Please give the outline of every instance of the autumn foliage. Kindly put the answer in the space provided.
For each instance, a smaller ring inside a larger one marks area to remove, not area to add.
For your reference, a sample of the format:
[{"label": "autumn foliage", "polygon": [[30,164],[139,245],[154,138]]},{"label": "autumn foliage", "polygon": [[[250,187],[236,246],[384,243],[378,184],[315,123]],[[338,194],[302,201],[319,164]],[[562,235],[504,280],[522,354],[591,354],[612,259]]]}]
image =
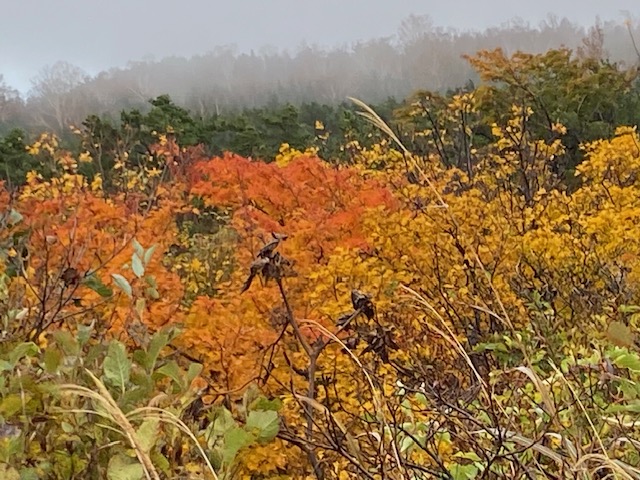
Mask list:
[{"label": "autumn foliage", "polygon": [[[608,136],[579,143],[579,155],[564,141],[590,129],[586,113],[568,129],[549,107],[551,92],[527,88],[541,78],[533,56],[484,52],[472,61],[488,81],[506,82],[440,99],[419,92],[398,114],[396,133],[369,147],[347,138],[345,163],[318,158],[316,148],[301,152],[284,144],[273,162],[244,158],[231,153],[209,159],[201,148],[181,148],[170,131],[159,134],[146,162],[133,164],[124,153],[116,158],[112,177],[81,174],[81,165],[94,161],[89,153],[75,158],[47,134],[29,148],[32,155],[45,155],[55,173],[47,178],[32,171],[18,190],[2,192],[2,315],[7,343],[31,342],[44,351],[64,331],[76,335],[91,326],[90,346],[117,340],[118,348],[151,349],[154,336],[174,327],[182,332],[166,342],[159,359],[174,390],[159,382],[164,400],[185,390],[190,396],[180,413],[203,449],[225,448],[209,457],[220,478],[480,478],[575,478],[587,478],[595,472],[637,479],[637,426],[632,417],[638,407],[640,364],[635,341],[640,298],[640,139],[635,126],[619,125]],[[165,478],[208,478],[200,457],[184,453],[196,447],[168,441],[148,448],[149,459],[163,465]],[[567,96],[597,87],[570,83],[588,67],[621,89],[626,85],[609,65],[571,60],[563,50],[544,58],[567,77]],[[12,472],[32,467],[49,478],[69,478],[43,464],[31,465],[29,431],[37,428],[8,403],[16,398],[1,390],[0,413],[7,425],[23,421],[25,439],[19,462],[5,461]],[[217,444],[208,435],[222,428],[221,412],[245,423],[223,431]],[[180,383],[179,367],[192,373],[189,385]],[[47,457],[45,441],[32,456]],[[37,406],[57,420],[60,412]],[[143,367],[146,353],[133,357]],[[86,451],[82,470],[93,453]]]}]

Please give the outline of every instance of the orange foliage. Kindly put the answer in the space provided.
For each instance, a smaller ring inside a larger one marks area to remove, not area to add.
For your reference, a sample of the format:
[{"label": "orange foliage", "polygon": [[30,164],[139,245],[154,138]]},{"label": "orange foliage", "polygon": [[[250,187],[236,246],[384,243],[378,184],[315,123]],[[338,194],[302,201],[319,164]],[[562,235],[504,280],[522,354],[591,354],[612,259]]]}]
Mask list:
[{"label": "orange foliage", "polygon": [[[399,204],[382,184],[374,180],[366,180],[354,170],[333,168],[316,158],[300,156],[283,167],[249,160],[230,153],[222,157],[200,162],[191,171],[191,194],[201,198],[207,206],[229,209],[232,213],[231,226],[241,235],[234,254],[239,265],[225,285],[218,299],[199,298],[192,307],[187,320],[188,329],[183,338],[189,348],[208,356],[208,363],[223,390],[236,390],[258,376],[268,346],[275,341],[284,321],[282,311],[273,308],[279,295],[273,284],[270,289],[254,287],[242,295],[238,294],[247,272],[246,268],[272,232],[285,233],[289,238],[281,245],[281,253],[294,261],[295,276],[288,278],[286,286],[294,312],[302,318],[314,318],[309,300],[302,295],[315,266],[326,263],[337,246],[366,249],[368,245],[363,232],[365,212],[379,208],[393,211]],[[305,326],[303,331],[313,340],[319,333]]]},{"label": "orange foliage", "polygon": [[[278,165],[252,161],[232,154],[228,154],[223,157],[200,163],[194,169],[201,179],[192,186],[191,194],[202,197],[207,205],[234,209],[233,226],[244,238],[256,240],[260,234],[275,231],[290,235],[287,254],[300,256],[299,260],[306,265],[322,259],[325,254],[339,244],[348,247],[364,247],[366,243],[361,229],[361,218],[366,210],[380,206],[393,208],[397,205],[388,189],[376,181],[366,181],[353,170],[333,168],[316,158],[299,157],[281,169]],[[261,244],[250,242],[250,255],[254,255]]]}]

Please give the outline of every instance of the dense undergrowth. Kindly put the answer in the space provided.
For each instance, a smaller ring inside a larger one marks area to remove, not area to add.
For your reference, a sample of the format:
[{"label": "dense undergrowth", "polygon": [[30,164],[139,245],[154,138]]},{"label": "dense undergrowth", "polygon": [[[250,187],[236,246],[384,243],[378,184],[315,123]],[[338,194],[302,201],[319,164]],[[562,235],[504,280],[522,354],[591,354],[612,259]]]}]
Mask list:
[{"label": "dense undergrowth", "polygon": [[636,71],[558,50],[542,55],[484,53],[471,61],[488,84],[447,98],[420,91],[386,122],[357,100],[367,133],[360,139],[351,132],[336,140],[336,157],[317,157],[330,136],[319,118],[316,139],[303,151],[283,143],[274,159],[250,159],[229,152],[211,159],[202,145],[180,145],[181,130],[168,122],[160,131],[126,124],[96,133],[94,121],[77,130],[80,148],[76,153],[61,147],[56,136],[44,134],[27,148],[32,167],[21,185],[5,186],[2,192],[0,303],[2,338],[0,345],[0,474],[7,479],[314,478],[468,479],[477,478],[639,478],[640,359],[636,339],[640,310],[640,139],[634,124]]}]

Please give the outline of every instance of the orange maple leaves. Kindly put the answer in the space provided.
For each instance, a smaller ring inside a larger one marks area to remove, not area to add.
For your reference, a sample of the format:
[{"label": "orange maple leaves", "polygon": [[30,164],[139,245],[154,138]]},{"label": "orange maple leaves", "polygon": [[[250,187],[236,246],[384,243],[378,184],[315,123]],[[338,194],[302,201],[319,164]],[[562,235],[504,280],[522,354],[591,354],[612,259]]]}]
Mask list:
[{"label": "orange maple leaves", "polygon": [[372,180],[365,180],[353,170],[332,168],[315,157],[299,157],[284,167],[260,162],[254,162],[236,155],[228,154],[223,157],[200,163],[193,169],[200,177],[190,190],[193,195],[201,196],[207,205],[232,208],[233,212],[233,227],[243,236],[242,254],[252,256],[260,246],[258,237],[272,231],[286,233],[290,238],[283,246],[286,252],[305,266],[320,261],[339,244],[348,247],[364,246],[365,242],[361,227],[363,213],[368,209],[380,207],[392,209],[398,205],[389,190],[380,183]]}]

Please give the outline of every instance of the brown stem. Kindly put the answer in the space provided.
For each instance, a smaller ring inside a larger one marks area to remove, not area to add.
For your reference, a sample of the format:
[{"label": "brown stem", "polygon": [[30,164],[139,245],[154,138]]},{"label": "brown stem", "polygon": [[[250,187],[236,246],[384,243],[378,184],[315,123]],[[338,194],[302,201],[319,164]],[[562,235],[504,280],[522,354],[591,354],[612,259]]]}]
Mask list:
[{"label": "brown stem", "polygon": [[[315,381],[315,376],[318,356],[322,348],[312,348],[309,344],[307,340],[302,334],[298,323],[294,316],[282,283],[281,278],[275,278],[287,312],[288,322],[292,327],[295,335],[305,352],[309,358],[308,379],[309,384],[308,386],[307,397],[314,400],[316,396]],[[324,475],[317,456],[313,448],[310,447],[306,449],[309,460],[313,468],[315,476],[319,480],[324,480]],[[305,404],[304,407],[307,424],[306,435],[307,442],[311,442],[313,434],[314,415],[313,406]]]}]

